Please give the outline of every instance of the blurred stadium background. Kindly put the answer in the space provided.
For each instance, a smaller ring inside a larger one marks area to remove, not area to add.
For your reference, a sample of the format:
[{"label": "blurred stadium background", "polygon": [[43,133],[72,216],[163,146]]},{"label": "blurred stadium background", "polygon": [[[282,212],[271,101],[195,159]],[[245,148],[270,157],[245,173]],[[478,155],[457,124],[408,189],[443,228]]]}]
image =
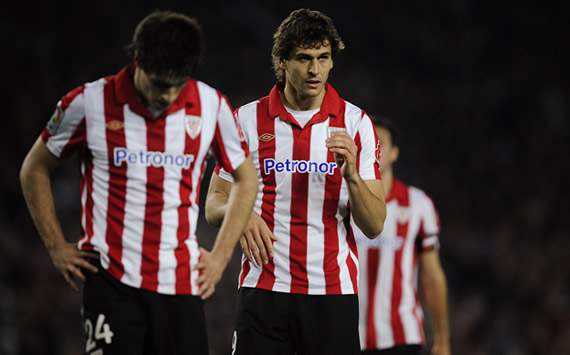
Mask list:
[{"label": "blurred stadium background", "polygon": [[[348,48],[336,59],[331,81],[346,99],[372,112],[391,116],[402,129],[402,153],[396,171],[401,178],[428,191],[438,206],[442,222],[442,259],[448,276],[453,350],[456,355],[521,355],[570,354],[570,240],[568,218],[570,196],[564,184],[569,181],[569,84],[566,66],[569,60],[567,11],[532,2],[459,0],[398,2],[294,1],[268,3],[260,1],[100,1],[95,3],[67,2],[20,3],[2,17],[0,35],[3,44],[1,97],[4,105],[0,183],[0,355],[73,355],[81,353],[80,294],[71,291],[53,267],[25,208],[18,182],[18,171],[24,156],[51,115],[58,99],[72,87],[118,71],[128,61],[123,51],[137,22],[154,8],[178,10],[198,17],[204,28],[208,50],[197,77],[225,92],[236,107],[267,93],[274,81],[269,59],[274,29],[293,8],[306,7],[321,10],[333,18]],[[239,265],[237,252],[215,295],[206,305],[212,355],[229,354]],[[58,212],[70,240],[78,238],[79,208],[77,163],[69,163],[56,174],[54,189]],[[198,235],[203,244],[210,247],[215,231],[202,223]]]}]

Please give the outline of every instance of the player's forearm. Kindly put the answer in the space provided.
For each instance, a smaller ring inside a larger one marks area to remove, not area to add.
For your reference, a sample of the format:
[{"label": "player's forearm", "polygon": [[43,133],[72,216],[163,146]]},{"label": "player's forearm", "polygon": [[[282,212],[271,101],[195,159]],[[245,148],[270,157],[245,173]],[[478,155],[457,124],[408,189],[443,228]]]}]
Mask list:
[{"label": "player's forearm", "polygon": [[208,224],[219,227],[221,225],[227,210],[228,202],[228,195],[222,192],[214,191],[215,192],[209,193],[205,205],[205,217]]},{"label": "player's forearm", "polygon": [[228,200],[226,204],[213,205],[212,209],[213,219],[217,218],[221,221],[221,225],[212,253],[219,255],[226,263],[231,258],[235,246],[242,234],[246,224],[249,219],[256,196],[258,187],[257,179],[255,177],[255,170],[253,170],[253,175],[237,179],[233,183]]},{"label": "player's forearm", "polygon": [[386,216],[386,208],[383,196],[378,196],[373,193],[362,179],[359,177],[348,182],[348,187],[351,210],[352,215],[356,224],[368,238],[374,238],[382,232],[385,218]]},{"label": "player's forearm", "polygon": [[443,271],[438,271],[422,277],[422,287],[424,294],[424,299],[425,305],[433,323],[434,333],[434,340],[445,342],[449,342],[449,329],[448,314],[447,291],[447,283]]},{"label": "player's forearm", "polygon": [[28,159],[24,163],[20,172],[20,180],[21,186],[25,200],[34,223],[46,247],[50,252],[65,241],[61,226],[56,216],[50,181],[50,172],[46,167],[40,166],[32,166]]}]

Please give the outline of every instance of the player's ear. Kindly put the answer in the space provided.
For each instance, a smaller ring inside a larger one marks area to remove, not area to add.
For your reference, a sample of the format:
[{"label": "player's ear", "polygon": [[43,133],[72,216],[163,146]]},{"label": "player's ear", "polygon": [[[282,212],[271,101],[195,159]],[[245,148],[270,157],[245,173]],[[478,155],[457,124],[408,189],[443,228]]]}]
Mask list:
[{"label": "player's ear", "polygon": [[399,147],[397,146],[393,146],[391,149],[391,157],[390,157],[392,162],[396,162],[398,160],[399,154]]}]

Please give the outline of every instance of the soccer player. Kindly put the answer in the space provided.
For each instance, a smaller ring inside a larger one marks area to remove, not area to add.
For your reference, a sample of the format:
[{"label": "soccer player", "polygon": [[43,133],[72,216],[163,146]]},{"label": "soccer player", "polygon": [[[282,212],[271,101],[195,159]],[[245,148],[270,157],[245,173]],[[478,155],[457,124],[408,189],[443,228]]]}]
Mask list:
[{"label": "soccer player", "polygon": [[[208,354],[208,348],[202,301],[212,295],[250,215],[257,190],[256,174],[241,131],[226,99],[219,91],[191,78],[203,48],[201,29],[195,19],[179,13],[156,11],[144,18],[136,28],[130,48],[132,62],[117,74],[77,87],[60,100],[53,116],[28,154],[21,169],[21,184],[30,213],[54,264],[72,288],[77,289],[77,279],[85,282],[83,293],[83,314],[86,336],[85,353],[110,355],[175,354]],[[199,248],[195,234],[198,214],[199,190],[207,157],[210,150],[235,181],[229,200],[228,211],[211,252]],[[49,176],[60,160],[77,152],[81,158],[81,239],[78,244],[67,242],[55,213]]]},{"label": "soccer player", "polygon": [[[244,255],[239,282],[239,302],[233,349],[233,355],[261,354],[348,355],[359,353],[357,283],[358,272],[356,246],[349,220],[351,216],[359,227],[372,238],[381,232],[386,211],[378,161],[379,147],[372,122],[361,109],[342,99],[328,81],[334,57],[345,47],[331,19],[320,12],[301,9],[292,12],[279,26],[274,35],[272,56],[277,82],[268,95],[238,109],[238,117],[257,168],[261,189],[246,229],[240,241]],[[212,179],[206,204],[206,219],[213,224],[219,224],[231,210],[227,203],[234,180],[222,166]]]},{"label": "soccer player", "polygon": [[391,122],[385,119],[376,119],[375,123],[382,153],[380,161],[384,190],[387,194],[387,215],[383,233],[374,240],[366,239],[356,227],[360,266],[359,293],[360,315],[360,337],[363,354],[383,354],[390,355],[401,354],[420,355],[424,341],[422,310],[418,302],[417,275],[419,271],[424,303],[433,321],[435,334],[431,355],[450,355],[450,350],[447,308],[446,279],[440,263],[438,248],[439,221],[432,201],[424,192],[414,187],[408,186],[394,177],[392,167],[399,153],[397,132]]}]

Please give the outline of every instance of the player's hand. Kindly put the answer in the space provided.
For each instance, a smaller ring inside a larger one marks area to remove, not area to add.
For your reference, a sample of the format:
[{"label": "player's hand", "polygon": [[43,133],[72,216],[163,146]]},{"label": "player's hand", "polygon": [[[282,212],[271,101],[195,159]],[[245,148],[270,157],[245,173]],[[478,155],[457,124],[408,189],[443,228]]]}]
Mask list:
[{"label": "player's hand", "polygon": [[75,243],[63,242],[65,243],[59,244],[49,251],[50,256],[53,263],[63,276],[66,281],[74,290],[78,291],[79,289],[74,279],[77,278],[83,282],[86,280],[82,270],[86,270],[92,272],[98,272],[97,267],[87,260],[90,258],[98,259],[98,254],[82,251],[78,249]]},{"label": "player's hand", "polygon": [[358,172],[356,168],[357,152],[357,147],[353,139],[345,132],[337,132],[329,137],[326,141],[327,148],[337,156],[337,164],[340,163],[341,173],[344,178],[348,180],[355,179]]},{"label": "player's hand", "polygon": [[253,212],[244,230],[244,233],[240,239],[240,243],[242,251],[248,260],[255,263],[260,266],[263,264],[267,264],[273,256],[273,241],[277,240],[272,232],[271,232],[266,223],[257,213]]},{"label": "player's hand", "polygon": [[200,246],[200,255],[197,267],[199,272],[198,282],[199,294],[203,300],[209,298],[215,291],[215,287],[221,278],[221,277],[226,266],[226,262],[223,258],[218,256],[213,253],[208,251]]},{"label": "player's hand", "polygon": [[442,341],[434,340],[434,342],[431,351],[431,355],[451,355],[450,346],[449,341]]}]

